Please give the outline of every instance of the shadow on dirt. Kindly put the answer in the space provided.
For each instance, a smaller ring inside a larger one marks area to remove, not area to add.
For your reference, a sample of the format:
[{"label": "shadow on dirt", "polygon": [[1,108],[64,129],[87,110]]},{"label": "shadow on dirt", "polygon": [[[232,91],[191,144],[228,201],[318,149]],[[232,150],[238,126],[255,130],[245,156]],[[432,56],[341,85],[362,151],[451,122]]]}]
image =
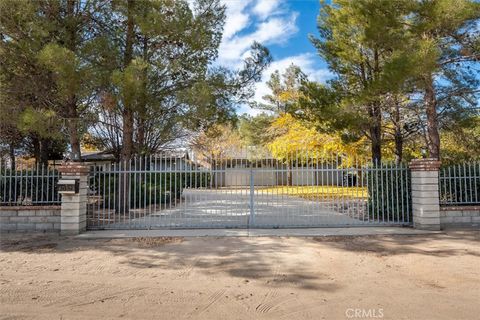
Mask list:
[{"label": "shadow on dirt", "polygon": [[[480,234],[480,230],[463,230],[459,231],[452,231],[439,234],[423,235],[368,236],[336,237],[313,237],[312,241],[318,242],[324,245],[341,250],[345,250],[351,252],[370,252],[380,256],[388,256],[412,254],[439,257],[449,257],[459,255],[470,255],[480,257]],[[462,243],[467,242],[479,245],[479,251],[470,250],[463,248]],[[441,239],[442,244],[438,243]]]},{"label": "shadow on dirt", "polygon": [[439,234],[402,236],[324,237],[304,238],[294,238],[298,245],[285,244],[285,238],[257,238],[235,237],[222,238],[214,237],[190,238],[172,237],[87,240],[55,235],[2,235],[0,243],[2,253],[51,254],[65,254],[81,251],[92,251],[107,252],[120,259],[119,264],[142,269],[163,269],[178,270],[179,276],[186,275],[193,269],[209,276],[222,273],[248,281],[253,279],[260,280],[271,286],[280,286],[291,285],[313,290],[319,290],[328,292],[338,290],[339,286],[329,279],[328,275],[322,274],[320,270],[313,273],[310,265],[308,270],[301,265],[284,267],[279,271],[279,254],[295,257],[298,253],[298,248],[303,246],[313,248],[314,252],[321,252],[322,248],[333,248],[340,251],[363,254],[373,254],[377,256],[416,255],[425,255],[437,257],[446,257],[470,255],[480,258],[480,250],[464,249],[466,243],[474,243],[474,247],[480,248],[480,231],[458,231]]}]

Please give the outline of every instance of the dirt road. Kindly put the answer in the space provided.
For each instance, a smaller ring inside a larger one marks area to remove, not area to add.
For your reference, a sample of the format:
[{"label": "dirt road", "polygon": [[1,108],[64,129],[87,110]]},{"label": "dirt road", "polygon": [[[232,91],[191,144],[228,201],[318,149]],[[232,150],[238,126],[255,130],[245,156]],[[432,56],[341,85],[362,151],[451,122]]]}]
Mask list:
[{"label": "dirt road", "polygon": [[103,240],[82,240],[52,236],[31,237],[16,235],[2,235],[0,258],[0,319],[285,319],[478,319],[480,312],[480,231],[465,231],[425,236],[396,236],[340,238],[146,238]]}]

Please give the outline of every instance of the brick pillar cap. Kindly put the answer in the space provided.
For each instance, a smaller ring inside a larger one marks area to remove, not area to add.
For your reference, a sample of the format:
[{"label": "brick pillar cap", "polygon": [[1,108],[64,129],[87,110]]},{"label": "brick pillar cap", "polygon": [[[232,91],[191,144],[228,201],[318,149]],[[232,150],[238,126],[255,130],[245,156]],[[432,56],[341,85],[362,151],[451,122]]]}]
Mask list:
[{"label": "brick pillar cap", "polygon": [[412,171],[437,171],[440,167],[442,162],[434,158],[426,158],[424,159],[414,159],[410,162],[409,166]]},{"label": "brick pillar cap", "polygon": [[68,162],[63,164],[57,169],[63,174],[88,174],[90,170],[89,164],[76,162]]}]

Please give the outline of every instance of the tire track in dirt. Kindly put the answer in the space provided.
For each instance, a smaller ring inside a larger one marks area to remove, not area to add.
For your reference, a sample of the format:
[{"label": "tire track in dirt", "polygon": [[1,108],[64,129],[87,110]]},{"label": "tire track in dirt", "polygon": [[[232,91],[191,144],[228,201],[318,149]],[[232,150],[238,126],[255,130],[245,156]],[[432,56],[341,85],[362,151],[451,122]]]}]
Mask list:
[{"label": "tire track in dirt", "polygon": [[292,316],[297,317],[298,317],[298,314],[302,314],[301,318],[310,319],[308,318],[313,318],[311,310],[320,306],[321,306],[319,302],[312,303],[308,304],[304,304],[299,301],[298,301],[299,300],[295,298],[292,300],[297,300],[298,303],[296,306],[289,306],[288,311],[276,310],[269,314],[273,316],[274,316],[275,319],[283,318],[292,319]]},{"label": "tire track in dirt", "polygon": [[99,302],[104,302],[107,300],[112,300],[116,298],[121,299],[125,297],[127,301],[133,297],[136,297],[143,296],[139,294],[149,288],[137,287],[139,288],[135,288],[117,291],[110,293],[109,294],[105,296],[100,298],[96,298],[87,302],[79,304],[73,304],[70,306],[75,307],[77,307],[92,304]]},{"label": "tire track in dirt", "polygon": [[[256,313],[264,314],[269,313],[273,310],[286,303],[293,298],[288,296],[281,296],[277,288],[273,288],[268,291],[264,296],[262,300],[255,308]],[[279,262],[277,261],[274,268],[271,280],[265,282],[268,284],[277,282],[279,278],[280,274]]]},{"label": "tire track in dirt", "polygon": [[281,297],[277,290],[270,290],[265,296],[261,303],[256,306],[255,310],[257,313],[264,314],[272,312],[272,310],[275,310],[282,306],[287,304],[291,301],[295,299],[295,297],[292,297],[288,295],[282,295]]},{"label": "tire track in dirt", "polygon": [[186,265],[177,275],[180,278],[187,278],[189,277],[196,266],[200,259],[199,258],[195,258],[192,262]]},{"label": "tire track in dirt", "polygon": [[26,282],[8,286],[8,291],[4,293],[0,289],[0,295],[4,301],[13,301],[34,302],[46,307],[53,306],[60,306],[73,300],[77,299],[77,300],[105,289],[102,285],[96,284],[74,283],[70,281],[56,281],[50,280],[46,281],[26,280]]},{"label": "tire track in dirt", "polygon": [[206,303],[199,306],[197,306],[194,310],[187,314],[187,317],[190,318],[194,316],[197,317],[206,311],[213,305],[223,298],[225,294],[227,291],[226,289],[223,289],[216,291],[208,297]]},{"label": "tire track in dirt", "polygon": [[295,297],[288,295],[281,295],[278,289],[277,284],[281,280],[280,265],[280,261],[277,261],[275,264],[272,276],[272,278],[265,283],[268,285],[273,285],[274,287],[267,292],[264,296],[260,303],[255,307],[255,312],[262,314],[270,314],[285,305],[289,304],[293,300],[295,300]]},{"label": "tire track in dirt", "polygon": [[185,291],[181,290],[179,291],[167,291],[162,294],[164,297],[161,299],[169,303],[192,304],[197,298],[198,300],[198,292],[194,291]]}]

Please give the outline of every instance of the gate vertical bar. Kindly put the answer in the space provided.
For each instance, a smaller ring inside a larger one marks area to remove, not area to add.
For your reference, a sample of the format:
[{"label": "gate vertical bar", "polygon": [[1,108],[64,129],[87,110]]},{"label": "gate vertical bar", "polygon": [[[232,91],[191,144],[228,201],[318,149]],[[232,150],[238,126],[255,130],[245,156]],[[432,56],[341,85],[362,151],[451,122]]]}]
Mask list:
[{"label": "gate vertical bar", "polygon": [[249,227],[253,226],[255,222],[254,200],[254,182],[253,169],[251,164],[250,166],[250,210],[249,223]]}]

